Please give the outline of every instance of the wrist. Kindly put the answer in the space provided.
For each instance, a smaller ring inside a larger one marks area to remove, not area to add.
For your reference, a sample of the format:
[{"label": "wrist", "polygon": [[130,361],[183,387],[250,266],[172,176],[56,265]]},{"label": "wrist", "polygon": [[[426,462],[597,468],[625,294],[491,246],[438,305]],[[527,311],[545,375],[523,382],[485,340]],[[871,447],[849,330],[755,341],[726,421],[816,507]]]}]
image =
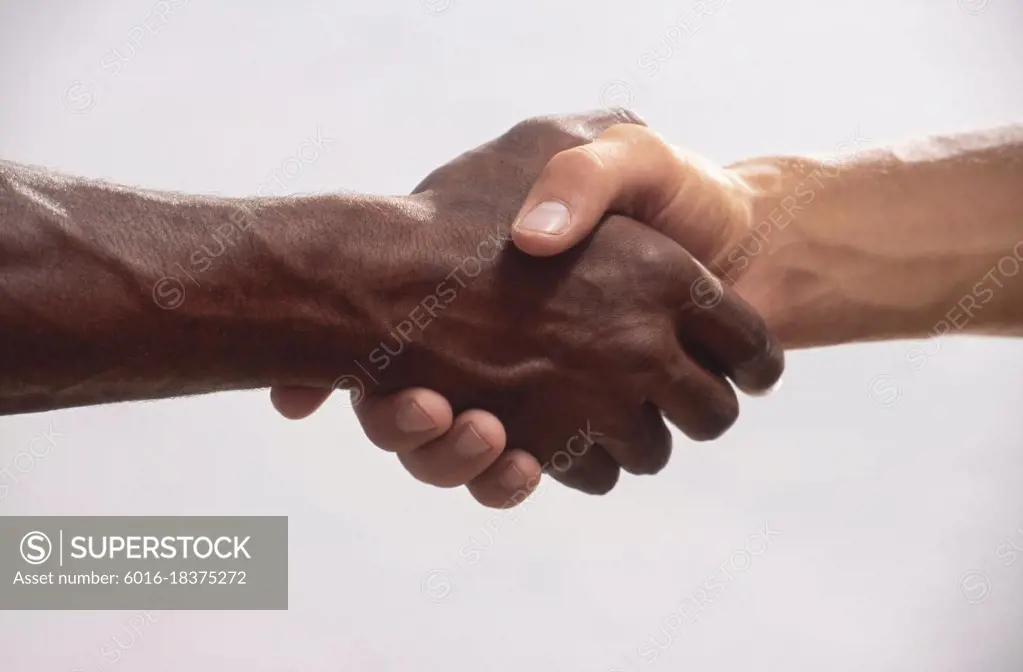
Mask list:
[{"label": "wrist", "polygon": [[416,226],[414,211],[398,198],[339,195],[244,200],[232,203],[224,216],[233,220],[241,230],[234,245],[214,259],[207,254],[193,255],[180,281],[189,284],[187,298],[170,314],[184,340],[178,347],[198,349],[202,356],[193,357],[231,388],[256,388],[275,384],[327,386],[349,370],[352,362],[379,342],[389,320],[390,294],[395,291],[389,277],[407,265],[402,258],[410,248],[409,240]]},{"label": "wrist", "polygon": [[813,160],[796,160],[770,157],[742,161],[727,167],[728,172],[746,188],[750,216],[745,227],[737,227],[712,263],[712,270],[730,284],[739,295],[758,312],[786,348],[800,347],[806,339],[806,296],[815,294],[825,279],[811,273],[799,272],[803,265],[800,260],[808,255],[811,206],[818,195],[808,180],[820,175],[820,166]]},{"label": "wrist", "polygon": [[735,270],[735,290],[760,313],[786,349],[832,345],[908,335],[924,331],[941,293],[932,290],[930,296],[894,294],[891,287],[906,260],[891,255],[864,236],[864,220],[876,221],[880,209],[864,207],[873,185],[863,180],[855,163],[804,157],[771,157],[743,162],[733,167],[751,186],[751,227],[733,244],[730,268]]},{"label": "wrist", "polygon": [[955,333],[1019,333],[1021,286],[1007,278],[1018,269],[1023,211],[1017,192],[1009,187],[1020,167],[1007,159],[981,156],[962,161],[962,152],[943,155],[944,146],[923,145],[927,152],[871,150],[842,161],[801,158],[770,158],[740,163],[734,168],[754,185],[752,228],[733,247],[734,268],[741,268],[735,290],[761,313],[787,349],[887,339],[918,338]]}]

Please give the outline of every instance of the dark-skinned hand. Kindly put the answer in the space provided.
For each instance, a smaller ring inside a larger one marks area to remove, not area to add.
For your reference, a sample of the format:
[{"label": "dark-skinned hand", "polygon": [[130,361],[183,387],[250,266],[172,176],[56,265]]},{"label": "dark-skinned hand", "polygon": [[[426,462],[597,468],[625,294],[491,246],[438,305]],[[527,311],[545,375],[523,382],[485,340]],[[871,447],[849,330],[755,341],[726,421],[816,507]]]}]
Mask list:
[{"label": "dark-skinned hand", "polygon": [[[387,336],[362,361],[356,411],[372,442],[395,453],[417,479],[445,488],[465,484],[480,502],[494,507],[518,504],[537,484],[541,468],[561,482],[588,493],[605,493],[615,485],[621,469],[638,474],[655,473],[668,461],[672,441],[661,414],[695,441],[717,438],[737,420],[738,402],[729,380],[749,392],[765,391],[777,382],[783,369],[782,352],[758,315],[665,233],[622,215],[603,216],[605,210],[633,213],[643,219],[664,195],[633,188],[647,205],[590,199],[590,209],[568,229],[563,243],[545,244],[550,235],[524,236],[516,229],[515,243],[542,257],[573,248],[549,259],[528,255],[509,243],[516,218],[540,202],[538,178],[585,194],[589,184],[608,192],[609,185],[600,183],[601,155],[584,150],[596,139],[643,123],[628,111],[529,119],[495,140],[462,155],[427,176],[403,205],[423,223],[410,262],[397,269]],[[310,415],[332,393],[330,389],[278,386],[271,391],[276,408],[290,418]],[[693,236],[698,258],[705,259],[715,240]],[[709,209],[729,210],[727,183]]]}]

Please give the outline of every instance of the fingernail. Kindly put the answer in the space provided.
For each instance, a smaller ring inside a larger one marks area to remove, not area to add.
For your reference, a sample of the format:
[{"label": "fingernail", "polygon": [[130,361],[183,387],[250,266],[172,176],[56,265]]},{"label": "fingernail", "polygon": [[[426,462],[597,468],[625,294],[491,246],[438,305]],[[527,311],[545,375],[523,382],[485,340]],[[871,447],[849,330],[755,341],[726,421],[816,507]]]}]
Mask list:
[{"label": "fingernail", "polygon": [[475,457],[489,450],[490,446],[485,441],[471,423],[461,433],[455,444],[455,449],[456,453],[463,457],[468,458]]},{"label": "fingernail", "polygon": [[515,226],[518,230],[549,235],[560,235],[568,228],[570,221],[570,215],[566,206],[562,203],[555,201],[547,201],[539,204],[530,211]]},{"label": "fingernail", "polygon": [[399,408],[396,415],[396,424],[399,430],[406,433],[418,433],[434,429],[436,426],[432,419],[428,416],[421,406],[414,401],[408,401]]},{"label": "fingernail", "polygon": [[525,480],[521,471],[514,462],[510,462],[504,469],[498,479],[499,483],[505,488],[509,490],[517,490],[525,485]]}]

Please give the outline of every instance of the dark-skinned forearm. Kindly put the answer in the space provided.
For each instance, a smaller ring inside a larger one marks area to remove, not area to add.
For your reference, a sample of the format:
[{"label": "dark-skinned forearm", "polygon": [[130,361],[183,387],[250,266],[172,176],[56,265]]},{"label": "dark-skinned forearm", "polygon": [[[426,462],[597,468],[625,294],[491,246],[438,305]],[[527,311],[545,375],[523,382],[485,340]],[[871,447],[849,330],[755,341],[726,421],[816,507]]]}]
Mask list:
[{"label": "dark-skinned forearm", "polygon": [[394,247],[407,232],[400,206],[392,199],[339,196],[249,200],[191,196],[140,190],[62,176],[16,164],[0,162],[0,414],[39,411],[71,406],[263,387],[277,383],[330,385],[338,369],[373,345],[381,311],[374,275],[387,271],[383,246]]}]

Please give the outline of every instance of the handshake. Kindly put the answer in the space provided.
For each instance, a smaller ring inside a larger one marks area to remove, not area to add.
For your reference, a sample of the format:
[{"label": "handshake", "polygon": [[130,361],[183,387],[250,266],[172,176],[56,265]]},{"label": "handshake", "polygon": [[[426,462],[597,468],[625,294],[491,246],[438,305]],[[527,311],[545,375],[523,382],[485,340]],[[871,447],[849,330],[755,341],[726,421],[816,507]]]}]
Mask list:
[{"label": "handshake", "polygon": [[718,278],[732,251],[750,234],[759,194],[751,183],[671,148],[629,111],[530,119],[431,173],[410,196],[374,203],[375,222],[324,240],[323,266],[338,266],[333,250],[338,244],[362,248],[357,261],[327,284],[359,288],[346,295],[346,312],[360,316],[359,339],[346,338],[349,357],[330,386],[275,385],[273,403],[287,418],[307,417],[337,388],[349,388],[356,412],[369,438],[382,449],[396,452],[406,469],[420,480],[443,488],[465,484],[487,506],[512,506],[522,501],[537,484],[542,470],[564,484],[589,493],[605,493],[615,485],[621,469],[634,474],[654,474],[668,462],[672,439],[662,416],[694,440],[713,440],[736,421],[739,403],[730,381],[746,393],[762,393],[777,383],[784,367],[781,347],[757,312],[740,295],[748,267]]},{"label": "handshake", "polygon": [[[492,507],[513,506],[529,495],[543,472],[584,493],[606,493],[621,473],[654,474],[668,461],[672,441],[664,418],[694,440],[716,439],[736,421],[737,392],[763,393],[779,382],[785,349],[957,333],[1023,335],[1023,190],[1023,126],[918,141],[888,150],[860,147],[836,161],[797,157],[752,158],[721,168],[667,144],[628,111],[529,119],[431,173],[408,197],[336,195],[235,199],[165,193],[106,184],[0,160],[0,414],[36,412],[82,405],[269,387],[276,409],[289,418],[307,417],[337,388],[349,388],[366,434],[420,480],[445,488],[465,484],[477,500]],[[203,262],[186,301],[160,302],[170,271],[191,259]]]}]

